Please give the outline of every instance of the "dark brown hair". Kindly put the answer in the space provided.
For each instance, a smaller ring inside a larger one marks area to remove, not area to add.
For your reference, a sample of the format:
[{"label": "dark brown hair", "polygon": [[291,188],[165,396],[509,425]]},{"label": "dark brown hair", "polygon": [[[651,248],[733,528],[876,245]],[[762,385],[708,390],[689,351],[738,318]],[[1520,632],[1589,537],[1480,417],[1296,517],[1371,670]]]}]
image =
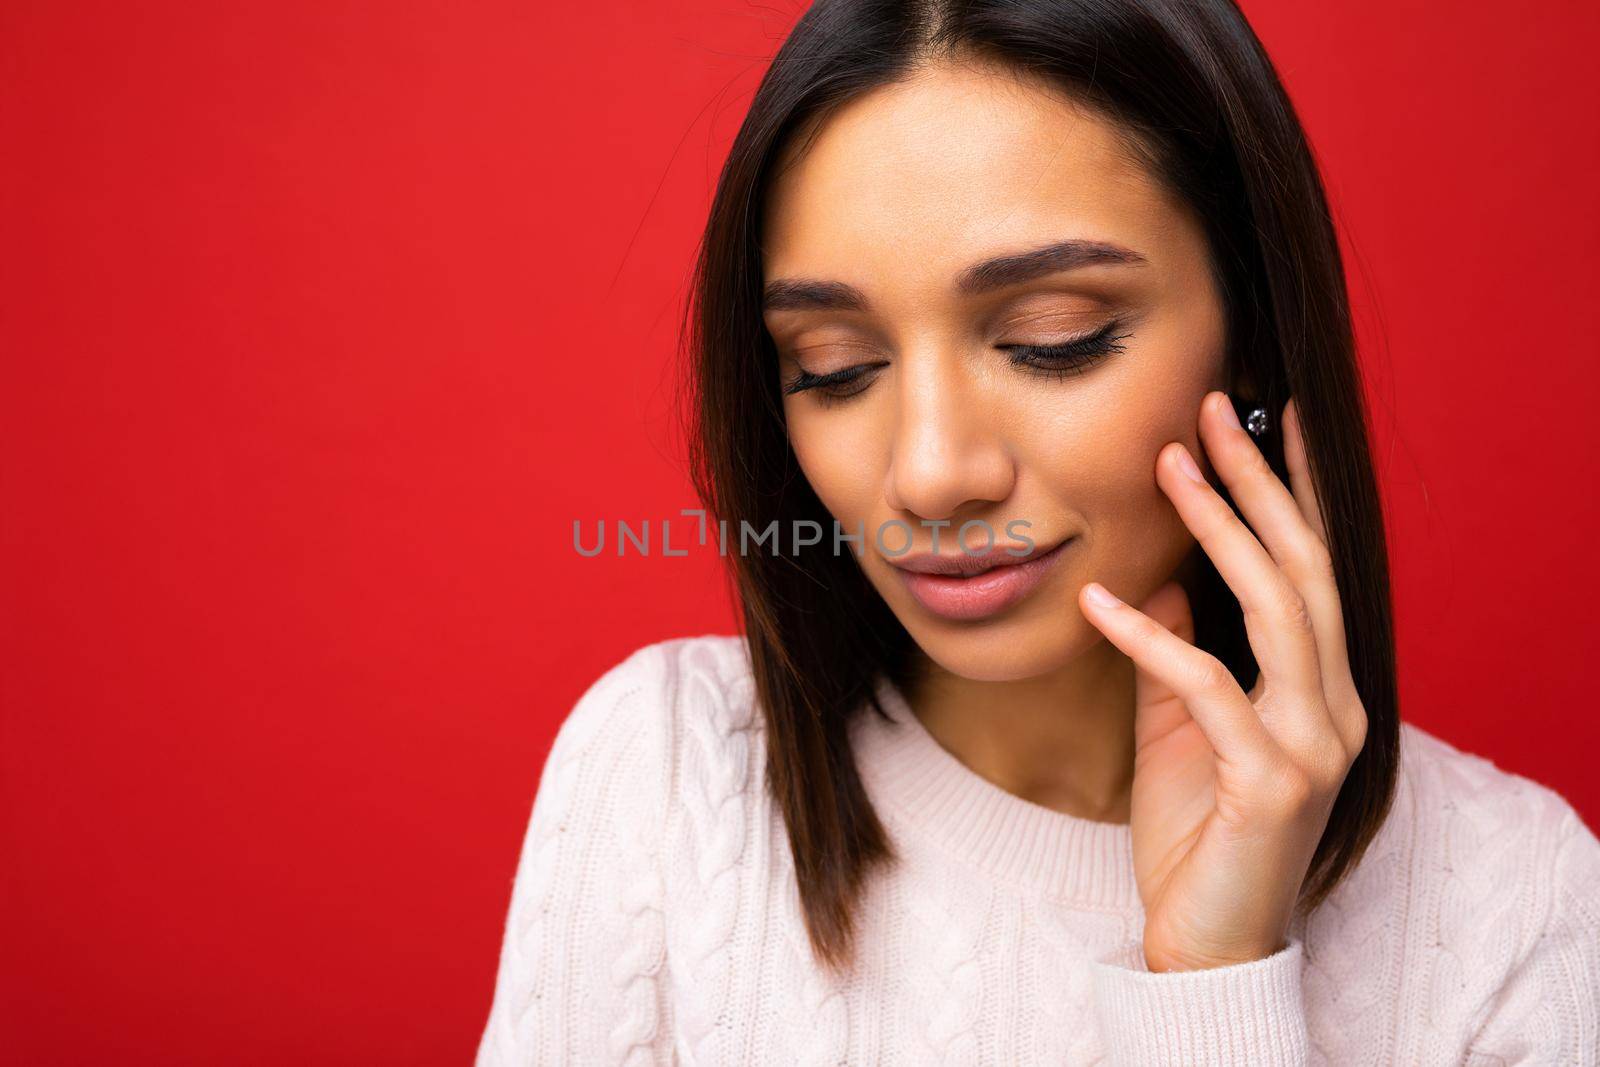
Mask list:
[{"label": "dark brown hair", "polygon": [[[688,372],[691,459],[696,486],[711,517],[758,531],[807,519],[832,532],[832,518],[800,472],[787,437],[774,349],[762,317],[761,215],[766,190],[791,138],[858,93],[899,80],[929,58],[961,55],[1044,79],[1113,121],[1144,164],[1191,207],[1204,228],[1224,299],[1233,390],[1277,413],[1293,395],[1327,528],[1356,686],[1369,718],[1365,746],[1347,775],[1303,886],[1301,909],[1315,908],[1361,855],[1387,813],[1397,771],[1399,731],[1388,566],[1380,502],[1370,454],[1342,263],[1321,180],[1301,126],[1268,58],[1239,9],[1225,0],[819,0],[801,18],[766,71],[720,174],[699,252],[683,336]],[[866,794],[848,741],[848,717],[877,707],[872,684],[880,673],[904,685],[916,653],[912,640],[848,553],[729,552],[767,738],[766,782],[785,820],[809,936],[816,957],[831,969],[847,969],[854,957],[854,909],[867,874],[895,856]],[[1203,553],[1192,601],[1198,645],[1220,658],[1247,690],[1258,674],[1237,601]],[[1274,468],[1287,481],[1280,438],[1274,430],[1262,444]]]}]

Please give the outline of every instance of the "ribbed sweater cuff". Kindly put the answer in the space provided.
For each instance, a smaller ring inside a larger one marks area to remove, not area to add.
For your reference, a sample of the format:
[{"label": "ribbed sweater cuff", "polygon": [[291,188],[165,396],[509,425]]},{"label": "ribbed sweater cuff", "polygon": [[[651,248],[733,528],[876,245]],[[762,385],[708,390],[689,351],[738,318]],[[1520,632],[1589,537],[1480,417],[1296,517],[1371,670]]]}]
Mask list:
[{"label": "ribbed sweater cuff", "polygon": [[1091,963],[1097,1013],[1113,1063],[1147,1065],[1299,1065],[1307,1063],[1309,1052],[1301,982],[1303,950],[1301,941],[1289,937],[1287,946],[1272,956],[1242,964],[1182,972],[1149,972],[1137,940]]}]

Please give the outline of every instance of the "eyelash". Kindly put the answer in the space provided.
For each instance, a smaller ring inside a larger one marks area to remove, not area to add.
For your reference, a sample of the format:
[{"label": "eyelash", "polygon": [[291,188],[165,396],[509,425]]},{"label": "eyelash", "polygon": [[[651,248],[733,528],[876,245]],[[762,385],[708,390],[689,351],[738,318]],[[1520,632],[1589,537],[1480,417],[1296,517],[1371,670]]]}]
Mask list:
[{"label": "eyelash", "polygon": [[[1001,345],[1000,350],[1008,352],[1012,363],[1057,380],[1083,373],[1107,356],[1125,350],[1122,343],[1129,335],[1116,333],[1122,323],[1114,320],[1093,334],[1061,345]],[[882,364],[851,367],[821,375],[815,375],[801,369],[784,386],[784,394],[790,395],[805,391],[817,391],[819,401],[829,403],[845,400],[864,390],[869,381],[848,392],[840,392],[839,387],[848,387]]]}]

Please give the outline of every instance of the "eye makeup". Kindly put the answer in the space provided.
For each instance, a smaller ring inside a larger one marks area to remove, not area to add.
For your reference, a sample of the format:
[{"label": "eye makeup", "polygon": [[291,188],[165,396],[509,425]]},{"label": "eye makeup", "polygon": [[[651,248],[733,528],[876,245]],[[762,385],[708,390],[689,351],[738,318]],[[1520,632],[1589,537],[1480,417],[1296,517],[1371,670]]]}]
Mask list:
[{"label": "eye makeup", "polygon": [[864,364],[818,375],[799,369],[784,386],[785,396],[816,389],[819,399],[826,401],[845,399],[863,390],[875,376],[875,371],[887,364]]},{"label": "eye makeup", "polygon": [[1119,320],[1113,320],[1094,333],[1086,337],[1056,345],[1033,345],[1009,344],[996,346],[1010,353],[1012,363],[1055,378],[1062,378],[1082,373],[1109,355],[1123,351],[1125,347],[1122,342],[1130,335],[1116,332],[1123,327]]},{"label": "eye makeup", "polygon": [[[1114,319],[1090,335],[1059,344],[1048,345],[1026,344],[1001,344],[995,348],[1007,353],[1012,364],[1051,378],[1060,379],[1081,374],[1111,355],[1124,351],[1126,337],[1121,320]],[[800,368],[784,382],[783,392],[786,396],[814,390],[820,402],[829,403],[847,399],[865,390],[886,363],[879,362],[853,366],[822,374],[814,374]]]}]

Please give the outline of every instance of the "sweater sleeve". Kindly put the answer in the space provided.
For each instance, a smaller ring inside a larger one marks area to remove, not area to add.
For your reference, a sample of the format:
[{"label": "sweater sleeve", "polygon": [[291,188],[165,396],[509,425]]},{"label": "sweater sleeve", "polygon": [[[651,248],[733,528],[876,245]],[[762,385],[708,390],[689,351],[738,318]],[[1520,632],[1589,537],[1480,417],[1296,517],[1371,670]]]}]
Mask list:
[{"label": "sweater sleeve", "polygon": [[1111,1063],[1135,1065],[1257,1065],[1261,1067],[1306,1064],[1310,1052],[1301,981],[1303,946],[1299,939],[1289,936],[1285,948],[1263,959],[1222,967],[1180,972],[1150,972],[1145,963],[1142,943],[1134,940],[1091,963],[1095,1007]]},{"label": "sweater sleeve", "polygon": [[1554,1064],[1588,1067],[1600,1065],[1600,841],[1565,800],[1558,801],[1561,813],[1545,921],[1485,1010],[1464,1062],[1472,1067]]},{"label": "sweater sleeve", "polygon": [[674,1064],[670,1015],[665,1009],[665,945],[662,877],[656,849],[664,838],[670,790],[671,738],[666,647],[652,644],[608,671],[583,694],[557,732],[540,778],[514,876],[492,1004],[477,1050],[476,1067],[551,1067],[570,1064],[643,1066]]}]

